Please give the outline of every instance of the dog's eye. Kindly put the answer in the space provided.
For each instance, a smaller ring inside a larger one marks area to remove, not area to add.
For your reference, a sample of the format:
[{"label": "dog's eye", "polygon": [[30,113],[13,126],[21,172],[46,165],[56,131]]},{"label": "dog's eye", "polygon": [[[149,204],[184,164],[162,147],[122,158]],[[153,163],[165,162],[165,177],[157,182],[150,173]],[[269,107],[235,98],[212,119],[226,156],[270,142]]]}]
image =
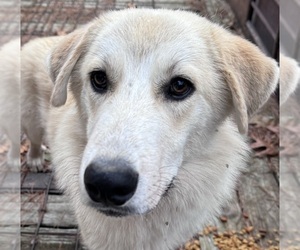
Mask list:
[{"label": "dog's eye", "polygon": [[193,92],[194,88],[193,84],[188,80],[180,77],[176,77],[171,80],[169,86],[167,90],[167,93],[168,97],[177,100],[181,100],[187,97],[188,96]]},{"label": "dog's eye", "polygon": [[90,78],[92,86],[95,91],[99,93],[105,93],[107,91],[108,85],[108,79],[106,73],[103,71],[94,71],[90,74]]}]

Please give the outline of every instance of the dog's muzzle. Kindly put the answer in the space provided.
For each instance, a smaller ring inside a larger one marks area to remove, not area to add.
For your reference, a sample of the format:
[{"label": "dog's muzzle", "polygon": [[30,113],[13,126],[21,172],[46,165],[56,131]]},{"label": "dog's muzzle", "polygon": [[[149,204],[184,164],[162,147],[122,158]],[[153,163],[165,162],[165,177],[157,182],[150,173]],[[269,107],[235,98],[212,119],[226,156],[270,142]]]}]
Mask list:
[{"label": "dog's muzzle", "polygon": [[137,187],[139,174],[125,161],[119,159],[113,160],[109,160],[97,159],[90,163],[86,169],[84,173],[84,182],[86,190],[91,200],[96,203],[103,205],[105,207],[115,207],[121,206],[131,199],[135,192]]}]

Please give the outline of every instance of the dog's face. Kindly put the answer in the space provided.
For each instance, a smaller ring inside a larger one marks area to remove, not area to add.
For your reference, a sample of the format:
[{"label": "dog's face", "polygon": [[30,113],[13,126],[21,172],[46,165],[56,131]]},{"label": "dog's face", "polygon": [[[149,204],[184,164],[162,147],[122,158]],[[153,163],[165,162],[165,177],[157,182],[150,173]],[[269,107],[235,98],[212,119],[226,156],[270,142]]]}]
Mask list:
[{"label": "dog's face", "polygon": [[79,172],[79,179],[82,201],[108,215],[125,215],[146,213],[155,207],[172,185],[173,180],[180,177],[177,173],[187,158],[197,160],[197,154],[224,120],[232,114],[241,133],[246,131],[248,115],[261,105],[275,88],[278,71],[275,63],[263,55],[251,44],[226,32],[221,28],[193,14],[178,11],[128,10],[120,12],[110,12],[83,29],[68,35],[60,45],[54,49],[49,59],[51,76],[55,84],[52,99],[53,106],[61,106],[66,102],[69,82],[70,93],[74,96],[78,110],[86,130],[86,143]]}]

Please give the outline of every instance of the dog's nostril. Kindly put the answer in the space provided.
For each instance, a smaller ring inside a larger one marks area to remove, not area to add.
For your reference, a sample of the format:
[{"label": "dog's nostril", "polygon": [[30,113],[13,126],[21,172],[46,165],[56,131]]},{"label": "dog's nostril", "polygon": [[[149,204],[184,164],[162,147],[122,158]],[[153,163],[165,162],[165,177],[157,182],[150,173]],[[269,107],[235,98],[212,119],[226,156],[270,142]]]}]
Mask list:
[{"label": "dog's nostril", "polygon": [[96,202],[101,200],[101,194],[97,187],[91,184],[86,183],[85,185],[90,197],[93,201],[97,201]]},{"label": "dog's nostril", "polygon": [[84,178],[85,187],[88,194],[92,200],[99,203],[103,203],[109,205],[114,205],[118,206],[122,205],[128,201],[134,194],[137,186],[138,180],[138,175],[129,165],[119,161],[105,162],[99,160],[90,164],[85,171]]}]

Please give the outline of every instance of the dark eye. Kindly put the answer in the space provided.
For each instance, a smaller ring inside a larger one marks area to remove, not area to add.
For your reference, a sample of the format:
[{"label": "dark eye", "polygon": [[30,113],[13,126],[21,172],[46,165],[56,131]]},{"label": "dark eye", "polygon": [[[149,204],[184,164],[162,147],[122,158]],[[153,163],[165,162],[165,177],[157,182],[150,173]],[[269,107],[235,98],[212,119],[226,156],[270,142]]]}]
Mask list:
[{"label": "dark eye", "polygon": [[168,98],[171,98],[177,100],[181,100],[185,98],[191,94],[194,90],[194,87],[192,83],[188,80],[180,77],[175,77],[177,78],[173,78],[170,82],[167,89],[167,94]]},{"label": "dark eye", "polygon": [[90,75],[90,80],[93,88],[96,92],[101,93],[105,93],[107,91],[108,85],[108,79],[106,73],[103,71],[93,71]]}]

